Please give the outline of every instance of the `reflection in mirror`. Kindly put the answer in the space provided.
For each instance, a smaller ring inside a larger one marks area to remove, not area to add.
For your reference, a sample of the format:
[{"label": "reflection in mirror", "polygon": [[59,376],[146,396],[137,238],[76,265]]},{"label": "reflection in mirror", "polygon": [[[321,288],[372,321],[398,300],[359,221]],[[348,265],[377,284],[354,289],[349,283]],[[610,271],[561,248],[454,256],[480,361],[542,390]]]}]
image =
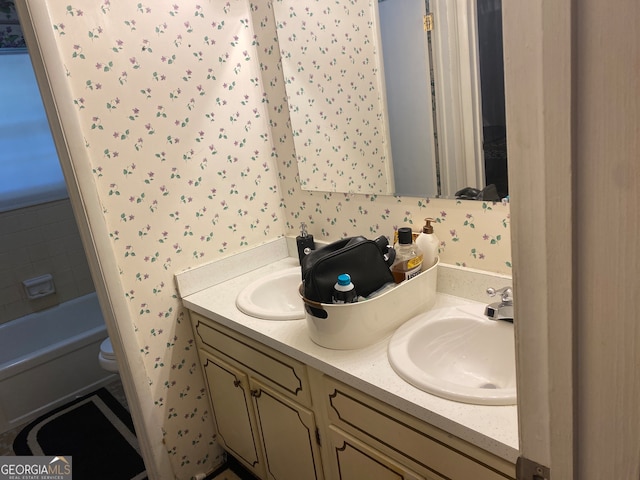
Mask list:
[{"label": "reflection in mirror", "polygon": [[[502,46],[501,0],[415,0],[413,13],[407,13],[414,0],[378,0],[381,33],[390,125],[390,137],[396,183],[395,194],[418,196],[434,196],[482,200],[496,200],[508,195],[505,115],[504,110],[504,76]],[[432,30],[420,33],[417,28],[412,39],[408,33],[429,10],[433,14]],[[424,114],[436,117],[433,123],[419,121],[414,111],[425,106]],[[415,162],[407,151],[427,150]],[[434,162],[435,155],[435,186],[430,169]],[[426,77],[425,83],[413,82],[416,77]],[[413,135],[405,134],[413,129]]]},{"label": "reflection in mirror", "polygon": [[478,43],[482,108],[483,138],[483,149],[485,169],[485,181],[486,185],[494,184],[500,197],[508,196],[506,132],[504,77],[502,24],[502,15],[501,0],[477,0]]},{"label": "reflection in mirror", "polygon": [[274,0],[273,6],[299,174],[301,188],[305,190],[377,194],[393,194],[393,173],[390,164],[388,134],[386,128],[384,90],[378,49],[379,39],[374,15],[376,6],[373,1],[338,0],[330,2],[302,2],[298,0]]},{"label": "reflection in mirror", "polygon": [[[502,56],[501,0],[417,0],[336,0],[330,4],[295,0],[274,0],[273,4],[301,185],[301,189],[335,192],[369,193],[454,198],[456,192],[466,188],[466,198],[483,199],[485,185],[501,197],[508,194],[506,167],[506,140],[504,114],[504,89]],[[430,6],[436,25],[432,32],[423,31],[423,16]]]},{"label": "reflection in mirror", "polygon": [[425,0],[379,0],[378,6],[389,128],[392,156],[394,168],[395,192],[405,195],[435,197],[440,195],[438,180],[437,163],[431,85],[431,57],[428,42],[428,32],[424,29],[423,19],[427,12]]}]

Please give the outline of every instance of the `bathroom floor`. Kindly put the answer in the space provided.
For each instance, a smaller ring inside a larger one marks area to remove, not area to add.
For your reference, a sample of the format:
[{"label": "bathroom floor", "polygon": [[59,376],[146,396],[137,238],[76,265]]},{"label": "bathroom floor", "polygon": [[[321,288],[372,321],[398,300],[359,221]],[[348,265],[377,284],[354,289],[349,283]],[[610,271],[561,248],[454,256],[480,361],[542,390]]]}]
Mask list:
[{"label": "bathroom floor", "polygon": [[[0,434],[0,456],[14,456],[13,445],[14,439],[29,422],[28,422],[9,431]],[[118,379],[104,387],[128,410],[126,399],[122,385],[119,379]],[[221,472],[218,472],[216,476],[207,480],[240,480],[247,477],[240,477],[229,468],[228,468]]]},{"label": "bathroom floor", "polygon": [[14,454],[12,446],[15,438],[22,429],[26,424],[19,426],[12,430],[0,434],[0,456],[13,456]]},{"label": "bathroom floor", "polygon": [[[15,438],[30,421],[20,425],[13,429],[3,433],[0,433],[0,456],[14,456],[13,443]],[[119,379],[117,379],[104,387],[128,410],[126,399],[122,385]]]}]

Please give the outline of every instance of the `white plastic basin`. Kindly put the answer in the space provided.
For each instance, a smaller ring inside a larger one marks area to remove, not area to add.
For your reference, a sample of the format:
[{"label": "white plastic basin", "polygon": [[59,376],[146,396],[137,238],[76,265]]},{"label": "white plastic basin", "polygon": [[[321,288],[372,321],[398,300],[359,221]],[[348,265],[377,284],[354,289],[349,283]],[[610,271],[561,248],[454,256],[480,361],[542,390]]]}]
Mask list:
[{"label": "white plastic basin", "polygon": [[295,320],[305,318],[304,305],[298,293],[298,289],[301,282],[301,272],[300,267],[292,267],[257,279],[245,287],[238,295],[236,299],[236,306],[244,313],[253,317],[269,320]]},{"label": "white plastic basin", "polygon": [[514,332],[512,323],[486,319],[479,306],[467,306],[435,309],[415,317],[399,327],[390,340],[388,351],[390,364],[399,376],[419,389],[447,399],[468,403],[486,405],[511,405],[516,403],[516,377]]}]

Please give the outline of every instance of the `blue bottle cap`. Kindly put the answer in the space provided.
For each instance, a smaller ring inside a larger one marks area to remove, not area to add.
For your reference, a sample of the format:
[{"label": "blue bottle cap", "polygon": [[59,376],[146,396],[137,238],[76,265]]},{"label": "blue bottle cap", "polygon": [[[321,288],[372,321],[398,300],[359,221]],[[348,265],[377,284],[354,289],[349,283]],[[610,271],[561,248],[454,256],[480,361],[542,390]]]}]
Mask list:
[{"label": "blue bottle cap", "polygon": [[338,277],[338,285],[345,286],[349,285],[351,282],[351,280],[350,275],[345,273],[346,274],[340,274]]}]

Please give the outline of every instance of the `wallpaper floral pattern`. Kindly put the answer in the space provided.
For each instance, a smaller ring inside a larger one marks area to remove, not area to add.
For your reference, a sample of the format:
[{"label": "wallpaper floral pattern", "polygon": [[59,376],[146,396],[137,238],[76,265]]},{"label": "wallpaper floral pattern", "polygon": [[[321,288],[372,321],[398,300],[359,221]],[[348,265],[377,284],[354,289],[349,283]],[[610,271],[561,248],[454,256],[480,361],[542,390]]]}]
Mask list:
[{"label": "wallpaper floral pattern", "polygon": [[[240,0],[197,2],[123,2],[74,0],[69,3],[50,0],[48,5],[52,31],[91,163],[95,185],[110,232],[111,247],[119,260],[120,281],[109,289],[121,292],[128,301],[154,404],[146,407],[160,410],[165,421],[158,428],[178,479],[187,479],[201,471],[210,471],[220,460],[192,334],[173,281],[174,273],[254,246],[283,235],[296,235],[303,220],[317,239],[329,241],[356,234],[392,236],[396,227],[407,225],[418,230],[426,216],[436,218],[442,261],[502,273],[510,273],[509,205],[404,197],[310,192],[301,189],[281,65],[276,26],[271,3]],[[358,1],[335,0],[335,8]],[[355,31],[351,44],[365,40]]]},{"label": "wallpaper floral pattern", "polygon": [[19,22],[18,17],[13,0],[0,0],[0,48],[26,48],[24,37]]},{"label": "wallpaper floral pattern", "polygon": [[267,99],[261,86],[259,63],[256,58],[256,41],[246,1],[177,4],[168,2],[103,2],[50,3],[52,25],[93,169],[96,186],[110,230],[112,246],[118,256],[122,293],[128,300],[148,378],[155,399],[152,408],[160,409],[166,421],[160,428],[177,477],[185,479],[218,463],[206,394],[189,325],[173,285],[174,272],[282,235],[284,228],[280,190],[268,122]]},{"label": "wallpaper floral pattern", "polygon": [[330,3],[319,1],[276,0],[273,4],[285,86],[298,164],[299,180],[301,189],[338,192],[385,194],[393,192],[393,183],[389,163],[389,146],[383,91],[383,77],[379,68],[380,55],[374,10],[378,5],[371,0],[338,1]]}]

